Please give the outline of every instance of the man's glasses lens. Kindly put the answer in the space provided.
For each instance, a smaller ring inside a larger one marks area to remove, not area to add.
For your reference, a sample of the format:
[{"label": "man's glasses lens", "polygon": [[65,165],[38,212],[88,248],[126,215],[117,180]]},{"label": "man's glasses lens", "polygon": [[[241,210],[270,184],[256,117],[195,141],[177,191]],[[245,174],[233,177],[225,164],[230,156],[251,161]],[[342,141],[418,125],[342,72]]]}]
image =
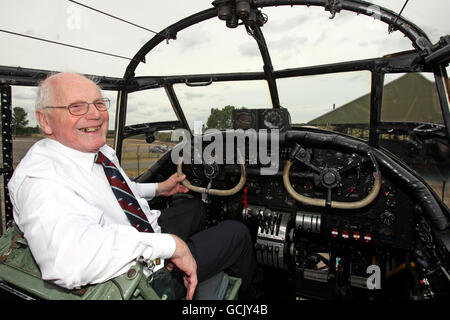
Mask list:
[{"label": "man's glasses lens", "polygon": [[[84,114],[88,112],[89,106],[91,103],[85,102],[78,102],[72,104],[68,106],[69,112],[74,115],[80,115]],[[104,98],[106,99],[101,99],[94,102],[92,104],[94,104],[98,111],[104,111],[108,110],[110,103],[109,99]]]}]

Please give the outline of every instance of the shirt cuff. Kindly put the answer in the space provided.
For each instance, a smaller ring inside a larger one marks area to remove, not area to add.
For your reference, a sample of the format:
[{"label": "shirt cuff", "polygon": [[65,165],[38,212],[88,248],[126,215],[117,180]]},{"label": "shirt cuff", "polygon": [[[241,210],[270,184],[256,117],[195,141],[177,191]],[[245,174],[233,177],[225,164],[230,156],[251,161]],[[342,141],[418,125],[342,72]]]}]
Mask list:
[{"label": "shirt cuff", "polygon": [[156,183],[136,183],[136,187],[139,194],[139,195],[147,200],[153,199],[157,194],[157,188]]},{"label": "shirt cuff", "polygon": [[[145,233],[145,235],[148,240],[152,245],[147,248],[142,254],[143,258],[148,258],[152,260],[159,258],[162,259],[167,259],[172,257],[175,251],[176,247],[175,239],[169,234],[165,233]],[[157,243],[157,245],[154,244]]]}]

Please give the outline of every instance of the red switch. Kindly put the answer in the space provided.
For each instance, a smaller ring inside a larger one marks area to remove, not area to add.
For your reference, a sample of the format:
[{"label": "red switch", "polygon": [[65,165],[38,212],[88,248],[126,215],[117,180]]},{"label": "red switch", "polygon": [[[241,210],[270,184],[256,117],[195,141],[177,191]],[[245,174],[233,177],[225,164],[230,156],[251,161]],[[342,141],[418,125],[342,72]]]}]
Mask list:
[{"label": "red switch", "polygon": [[246,186],[244,189],[243,201],[244,207],[244,212],[247,212],[247,204],[248,206],[247,195],[248,189]]}]

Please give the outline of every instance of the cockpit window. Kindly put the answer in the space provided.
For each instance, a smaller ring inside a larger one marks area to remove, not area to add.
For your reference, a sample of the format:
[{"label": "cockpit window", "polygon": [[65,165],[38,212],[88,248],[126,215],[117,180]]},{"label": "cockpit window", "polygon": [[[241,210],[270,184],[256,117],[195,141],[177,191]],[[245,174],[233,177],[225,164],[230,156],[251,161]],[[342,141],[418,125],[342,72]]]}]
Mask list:
[{"label": "cockpit window", "polygon": [[383,96],[381,114],[381,121],[421,122],[425,122],[443,124],[443,120],[441,108],[433,74],[429,73],[410,73],[408,74],[389,74],[385,75],[385,85],[383,91]]},{"label": "cockpit window", "polygon": [[[174,88],[181,105],[184,109],[186,118],[190,127],[194,129],[194,122],[201,122],[206,126],[208,119],[212,113],[212,109],[217,109],[224,112],[230,121],[227,127],[232,129],[231,118],[231,112],[226,113],[226,111],[232,108],[246,108],[250,109],[257,108],[271,108],[272,106],[266,81],[235,81],[233,82],[214,82],[208,86],[196,87],[187,86],[184,84],[175,85]],[[219,128],[212,124],[210,128],[221,129],[226,129],[225,127]],[[227,106],[229,108],[224,110]]]},{"label": "cockpit window", "polygon": [[[262,65],[259,55],[260,55],[257,44],[253,38],[247,34],[245,28],[241,27],[234,29],[227,28],[223,22],[216,18],[214,18],[192,26],[179,32],[176,40],[171,40],[167,43],[161,43],[147,55],[145,64],[140,64],[136,71],[136,76],[145,75],[168,75],[214,73],[241,72],[247,71],[252,72],[262,70]],[[218,58],[218,51],[224,58]]]},{"label": "cockpit window", "polygon": [[421,175],[446,205],[450,207],[450,188],[448,188],[450,165],[448,158],[448,146],[440,140],[445,133],[443,117],[433,74],[429,73],[410,73],[406,74],[385,74],[381,114],[381,121],[389,123],[389,129],[380,135],[380,145],[390,151]]},{"label": "cockpit window", "polygon": [[372,9],[371,18],[343,10],[332,19],[330,13],[325,11],[320,7],[309,6],[264,8],[262,11],[268,15],[268,21],[262,28],[271,56],[272,62],[275,70],[348,61],[378,57],[395,52],[403,51],[412,49],[411,41],[398,32],[388,34],[387,25],[379,20],[379,9],[375,4]]},{"label": "cockpit window", "polygon": [[370,72],[366,71],[342,73],[301,77],[278,79],[277,83],[280,94],[280,99],[281,105],[289,110],[293,126],[311,125],[343,132],[361,138],[368,139],[368,130],[363,130],[368,128],[370,109],[370,95],[371,77]]},{"label": "cockpit window", "polygon": [[160,88],[156,89],[148,90],[134,92],[128,95],[126,126],[129,125],[145,123],[163,121],[170,121],[177,120],[176,116],[171,106],[170,102],[164,89]]}]

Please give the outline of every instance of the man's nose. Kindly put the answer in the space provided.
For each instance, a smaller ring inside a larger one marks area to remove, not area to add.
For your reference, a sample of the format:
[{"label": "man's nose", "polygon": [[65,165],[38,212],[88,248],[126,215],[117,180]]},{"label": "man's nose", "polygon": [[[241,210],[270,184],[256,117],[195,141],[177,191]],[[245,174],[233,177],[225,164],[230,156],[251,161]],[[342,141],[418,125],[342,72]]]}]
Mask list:
[{"label": "man's nose", "polygon": [[88,103],[88,110],[86,114],[87,117],[94,118],[99,118],[101,114],[101,111],[98,110],[94,103]]}]

